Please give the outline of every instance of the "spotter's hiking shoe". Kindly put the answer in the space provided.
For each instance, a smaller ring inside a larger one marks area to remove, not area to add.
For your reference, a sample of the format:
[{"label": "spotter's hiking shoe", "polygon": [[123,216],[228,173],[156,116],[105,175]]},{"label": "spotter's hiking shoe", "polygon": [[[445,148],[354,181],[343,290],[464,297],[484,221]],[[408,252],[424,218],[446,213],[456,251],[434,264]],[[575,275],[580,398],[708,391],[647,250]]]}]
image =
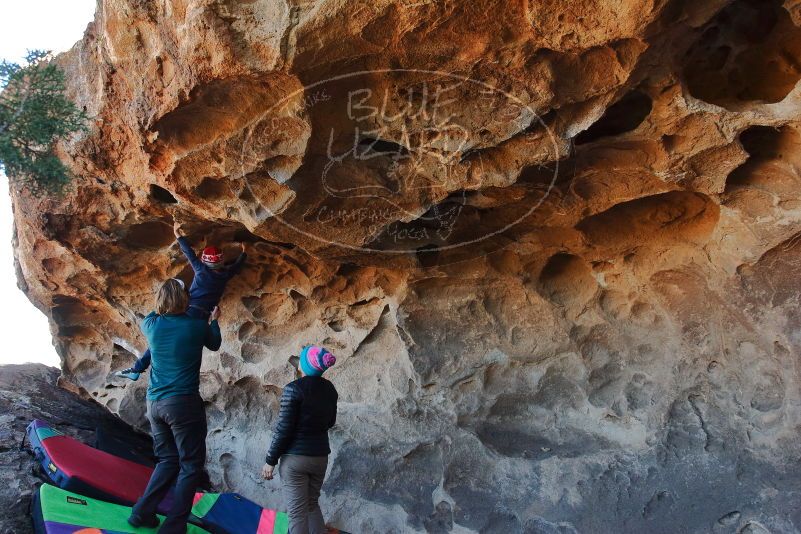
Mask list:
[{"label": "spotter's hiking shoe", "polygon": [[128,517],[127,522],[132,526],[138,528],[144,527],[149,528],[154,528],[159,526],[160,522],[158,518],[154,514],[154,516],[148,518],[144,518],[134,514],[132,514]]}]

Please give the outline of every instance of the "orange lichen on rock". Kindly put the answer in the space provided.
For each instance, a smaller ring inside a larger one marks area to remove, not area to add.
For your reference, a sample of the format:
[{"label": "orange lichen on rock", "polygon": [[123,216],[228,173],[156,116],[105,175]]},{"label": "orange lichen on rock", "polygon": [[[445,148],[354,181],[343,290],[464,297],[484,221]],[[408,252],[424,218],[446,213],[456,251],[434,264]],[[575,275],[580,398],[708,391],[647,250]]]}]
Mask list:
[{"label": "orange lichen on rock", "polygon": [[797,2],[744,0],[703,2],[599,1],[244,2],[103,0],[82,41],[57,60],[67,72],[71,97],[95,119],[89,132],[64,142],[59,150],[76,179],[64,198],[37,199],[13,190],[19,284],[49,317],[65,381],[133,424],[144,425],[146,375],[134,384],[112,378],[146,348],[137,323],[152,309],[154,287],[167,276],[192,276],[172,237],[172,222],[179,220],[195,248],[214,243],[234,255],[241,240],[252,250],[242,274],[231,282],[222,301],[223,350],[204,358],[201,389],[209,418],[209,469],[214,483],[277,507],[281,496],[251,476],[262,460],[283,385],[294,377],[295,357],[306,342],[326,345],[338,358],[329,375],[342,399],[322,508],[333,522],[353,532],[697,532],[723,528],[733,532],[798,531],[800,380],[795,365],[801,348],[798,285],[801,177],[801,32]]}]

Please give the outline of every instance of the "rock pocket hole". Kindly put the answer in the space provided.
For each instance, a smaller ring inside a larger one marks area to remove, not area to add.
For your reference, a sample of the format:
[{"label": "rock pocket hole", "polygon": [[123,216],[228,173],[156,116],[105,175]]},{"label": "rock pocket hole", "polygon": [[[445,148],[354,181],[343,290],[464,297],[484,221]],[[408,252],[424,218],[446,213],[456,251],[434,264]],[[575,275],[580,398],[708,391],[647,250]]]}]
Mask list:
[{"label": "rock pocket hole", "polygon": [[743,131],[739,136],[739,140],[743,147],[751,157],[766,158],[772,158],[781,157],[780,143],[782,135],[781,130],[773,127],[763,126],[754,126]]},{"label": "rock pocket hole", "polygon": [[211,177],[207,177],[202,180],[200,184],[194,188],[194,193],[205,200],[216,200],[230,195],[231,192],[224,178],[222,179],[216,179]]},{"label": "rock pocket hole", "polygon": [[594,295],[597,288],[597,283],[592,273],[592,269],[588,263],[578,256],[566,253],[555,254],[550,258],[539,275],[539,284],[541,292],[548,298],[562,304],[567,304],[576,299],[585,301]]},{"label": "rock pocket hole", "polygon": [[149,188],[149,194],[152,199],[158,202],[168,204],[175,204],[179,202],[173,195],[170,191],[155,184],[151,184]]},{"label": "rock pocket hole", "polygon": [[344,262],[346,263],[341,264],[338,269],[336,273],[339,276],[343,276],[347,277],[359,271],[360,267],[357,264],[349,262]]},{"label": "rock pocket hole", "polygon": [[725,192],[730,193],[735,190],[745,187],[759,187],[769,191],[780,192],[784,191],[794,198],[798,185],[797,170],[801,165],[801,157],[798,150],[801,145],[801,139],[796,130],[790,127],[777,128],[762,126],[754,126],[743,131],[738,138],[743,148],[749,155],[748,160],[733,171],[727,179]]},{"label": "rock pocket hole", "polygon": [[136,355],[124,347],[114,342],[112,352],[111,371],[118,371],[128,367],[133,364],[137,357]]},{"label": "rock pocket hole", "polygon": [[[256,310],[260,303],[260,298],[253,296],[242,297],[241,301],[246,308],[252,313]],[[248,336],[252,333],[251,329],[244,327],[248,324],[242,326]]]},{"label": "rock pocket hole", "polygon": [[586,130],[575,137],[575,144],[580,145],[589,143],[605,137],[616,136],[636,129],[650,113],[652,108],[652,102],[650,97],[641,91],[636,90],[630,92],[618,101],[608,107],[599,120],[594,123]]},{"label": "rock pocket hole", "polygon": [[801,30],[793,24],[792,20],[780,1],[762,0],[737,0],[722,10],[707,25],[689,51],[685,64],[684,76],[690,93],[701,100],[732,109],[737,109],[749,102],[763,102],[774,103],[783,100],[801,78]]},{"label": "rock pocket hole", "polygon": [[158,133],[158,143],[170,147],[177,152],[186,152],[195,147],[209,144],[218,139],[227,137],[242,129],[264,114],[277,95],[274,86],[279,84],[270,84],[267,80],[245,77],[235,77],[226,79],[219,79],[193,89],[188,102],[181,105],[161,118],[154,128]]},{"label": "rock pocket hole", "polygon": [[428,244],[416,249],[416,256],[420,266],[426,268],[436,266],[438,261],[440,251],[438,246],[432,244]]},{"label": "rock pocket hole", "polygon": [[609,258],[619,255],[624,255],[644,246],[656,247],[684,241],[703,242],[712,233],[719,217],[719,206],[708,197],[700,193],[683,191],[672,191],[637,199],[618,204],[603,212],[585,218],[576,226],[595,247],[606,250]]},{"label": "rock pocket hole", "polygon": [[393,154],[402,155],[407,155],[409,152],[407,148],[397,143],[391,141],[368,137],[360,140],[359,145],[360,156],[375,154],[384,154],[389,155]]},{"label": "rock pocket hole", "polygon": [[265,240],[258,236],[252,233],[246,229],[237,229],[233,234],[231,241],[239,242],[254,243],[264,242]]},{"label": "rock pocket hole", "polygon": [[241,190],[238,196],[239,199],[249,204],[257,203],[257,201],[250,188],[246,187]]},{"label": "rock pocket hole", "polygon": [[123,243],[132,248],[139,249],[149,249],[162,248],[170,245],[174,240],[174,234],[171,226],[164,222],[160,221],[150,221],[130,226],[122,239]]},{"label": "rock pocket hole", "polygon": [[240,342],[244,341],[253,335],[258,328],[256,324],[252,322],[248,321],[241,326],[238,331],[238,337]]},{"label": "rock pocket hole", "polygon": [[51,318],[59,325],[71,325],[86,320],[87,311],[79,299],[65,295],[55,295],[53,298],[53,305],[50,310]]},{"label": "rock pocket hole", "polygon": [[267,356],[267,346],[259,342],[247,341],[241,346],[241,355],[243,360],[248,363],[258,363],[264,360]]}]

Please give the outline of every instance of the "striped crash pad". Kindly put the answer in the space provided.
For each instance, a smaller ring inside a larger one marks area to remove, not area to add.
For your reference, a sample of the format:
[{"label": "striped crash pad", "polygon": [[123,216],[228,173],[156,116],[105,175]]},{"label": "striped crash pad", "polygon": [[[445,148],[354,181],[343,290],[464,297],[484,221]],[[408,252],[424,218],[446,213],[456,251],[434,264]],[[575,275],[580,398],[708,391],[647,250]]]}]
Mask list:
[{"label": "striped crash pad", "polygon": [[[42,484],[34,496],[33,511],[34,534],[155,534],[159,528],[136,528],[126,523],[132,508],[120,505],[101,501],[62,489],[49,484]],[[187,529],[187,534],[207,534],[206,530],[190,524]],[[158,517],[163,521],[163,516]]]},{"label": "striped crash pad", "polygon": [[211,531],[216,531],[215,527],[222,527],[231,534],[239,533],[268,534],[288,534],[288,514],[264,508],[238,494],[230,493],[217,494],[213,493],[196,493],[192,512],[199,520],[199,524],[209,526]]},{"label": "striped crash pad", "polygon": [[[50,480],[57,486],[63,489],[103,501],[132,506],[143,493],[153,472],[152,468],[118,457],[91,447],[69,436],[64,435],[44,421],[36,419],[27,426],[27,435],[33,454]],[[168,496],[158,507],[158,513],[167,513],[172,499]]]},{"label": "striped crash pad", "polygon": [[[117,457],[84,444],[57,431],[41,420],[34,420],[28,427],[28,437],[35,456],[52,482],[57,486],[72,493],[111,503],[121,504],[128,510],[144,492],[152,472],[150,468],[134,462]],[[264,508],[236,493],[196,493],[190,521],[215,534],[288,534],[288,518],[286,513]],[[168,512],[172,497],[168,495],[158,507],[158,512],[162,514]],[[329,534],[348,534],[335,529],[329,529]]]}]

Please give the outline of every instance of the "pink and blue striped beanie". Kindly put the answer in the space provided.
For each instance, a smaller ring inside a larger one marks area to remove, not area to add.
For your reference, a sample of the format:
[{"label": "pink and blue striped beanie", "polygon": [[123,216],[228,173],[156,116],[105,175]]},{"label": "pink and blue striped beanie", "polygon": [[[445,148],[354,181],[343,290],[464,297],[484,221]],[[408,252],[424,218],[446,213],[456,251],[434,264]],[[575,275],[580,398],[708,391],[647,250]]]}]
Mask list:
[{"label": "pink and blue striped beanie", "polygon": [[335,364],[336,360],[335,356],[323,347],[312,345],[303,347],[299,357],[299,361],[301,369],[306,376],[321,376],[327,369]]}]

